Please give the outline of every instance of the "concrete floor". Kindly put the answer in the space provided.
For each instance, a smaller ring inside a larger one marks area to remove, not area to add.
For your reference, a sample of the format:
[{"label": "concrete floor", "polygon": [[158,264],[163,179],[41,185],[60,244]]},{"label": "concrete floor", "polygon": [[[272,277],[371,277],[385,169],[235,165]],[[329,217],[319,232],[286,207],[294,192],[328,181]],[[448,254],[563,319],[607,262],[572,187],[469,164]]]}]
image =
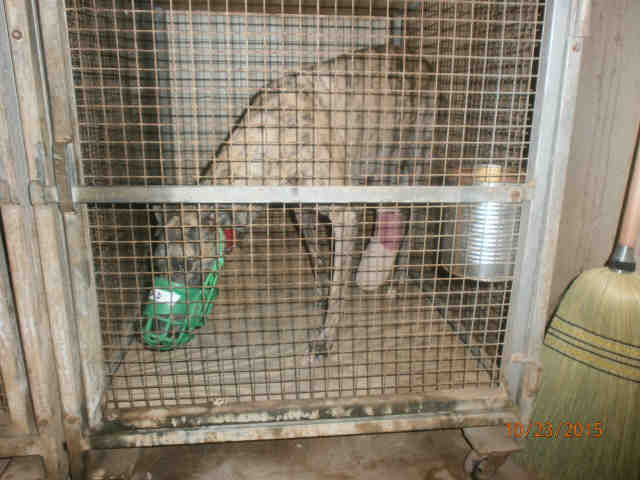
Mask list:
[{"label": "concrete floor", "polygon": [[[398,479],[409,480],[462,480],[470,477],[464,473],[463,462],[469,448],[460,430],[437,431],[309,439],[252,442],[152,448],[122,451],[93,452],[89,465],[89,479],[158,480],[247,480],[251,479],[342,480],[353,479],[382,480]],[[499,470],[496,480],[537,480],[534,476],[509,461]]]}]

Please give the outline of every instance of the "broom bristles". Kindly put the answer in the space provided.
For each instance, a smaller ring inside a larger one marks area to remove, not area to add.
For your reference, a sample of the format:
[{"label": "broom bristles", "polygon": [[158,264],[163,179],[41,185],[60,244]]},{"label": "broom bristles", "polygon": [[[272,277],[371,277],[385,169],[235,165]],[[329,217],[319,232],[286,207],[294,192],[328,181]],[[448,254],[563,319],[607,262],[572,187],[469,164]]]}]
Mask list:
[{"label": "broom bristles", "polygon": [[582,273],[566,292],[547,331],[541,354],[543,369],[542,383],[531,418],[532,426],[524,443],[525,450],[516,456],[517,460],[547,478],[588,480],[593,479],[640,479],[640,276],[635,274],[617,273],[607,268],[599,268]]}]

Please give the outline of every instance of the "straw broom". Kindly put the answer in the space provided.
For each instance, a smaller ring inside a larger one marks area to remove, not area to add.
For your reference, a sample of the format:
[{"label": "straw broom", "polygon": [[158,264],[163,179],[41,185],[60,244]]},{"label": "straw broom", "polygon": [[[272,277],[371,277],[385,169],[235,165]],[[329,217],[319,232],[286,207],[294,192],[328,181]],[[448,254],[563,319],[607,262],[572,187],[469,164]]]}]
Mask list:
[{"label": "straw broom", "polygon": [[640,149],[636,144],[636,158],[617,244],[606,267],[587,271],[578,276],[567,290],[547,330],[541,354],[543,369],[542,383],[531,419],[531,428],[523,446],[525,450],[515,458],[547,478],[591,480],[640,479],[640,275],[636,274],[633,248],[640,229]]}]

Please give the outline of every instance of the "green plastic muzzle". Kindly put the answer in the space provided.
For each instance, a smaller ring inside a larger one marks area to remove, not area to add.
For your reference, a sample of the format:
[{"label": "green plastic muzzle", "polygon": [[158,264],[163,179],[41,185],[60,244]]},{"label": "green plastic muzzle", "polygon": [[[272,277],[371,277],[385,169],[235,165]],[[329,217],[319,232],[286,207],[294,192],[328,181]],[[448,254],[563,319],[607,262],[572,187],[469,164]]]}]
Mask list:
[{"label": "green plastic muzzle", "polygon": [[194,338],[196,330],[205,325],[206,321],[212,310],[214,302],[218,295],[219,291],[216,287],[219,273],[224,263],[223,255],[225,244],[225,236],[219,228],[219,254],[204,282],[202,287],[188,288],[183,284],[171,281],[167,275],[159,275],[153,278],[153,287],[149,296],[149,300],[143,311],[144,322],[142,335],[144,343],[149,347],[158,350],[167,351],[186,344]]}]

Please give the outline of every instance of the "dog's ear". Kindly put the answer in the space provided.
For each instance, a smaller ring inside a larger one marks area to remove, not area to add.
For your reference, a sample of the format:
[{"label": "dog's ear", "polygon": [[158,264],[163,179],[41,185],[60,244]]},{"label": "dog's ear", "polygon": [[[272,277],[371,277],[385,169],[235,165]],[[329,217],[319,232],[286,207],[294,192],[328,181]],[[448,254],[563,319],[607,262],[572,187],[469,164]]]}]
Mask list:
[{"label": "dog's ear", "polygon": [[155,219],[156,225],[163,225],[164,223],[164,215],[163,215],[161,207],[158,205],[152,205],[151,208],[151,213],[154,219]]},{"label": "dog's ear", "polygon": [[203,226],[216,226],[217,224],[217,216],[215,212],[213,211],[205,211],[207,212],[202,212],[200,216],[200,224]]}]

